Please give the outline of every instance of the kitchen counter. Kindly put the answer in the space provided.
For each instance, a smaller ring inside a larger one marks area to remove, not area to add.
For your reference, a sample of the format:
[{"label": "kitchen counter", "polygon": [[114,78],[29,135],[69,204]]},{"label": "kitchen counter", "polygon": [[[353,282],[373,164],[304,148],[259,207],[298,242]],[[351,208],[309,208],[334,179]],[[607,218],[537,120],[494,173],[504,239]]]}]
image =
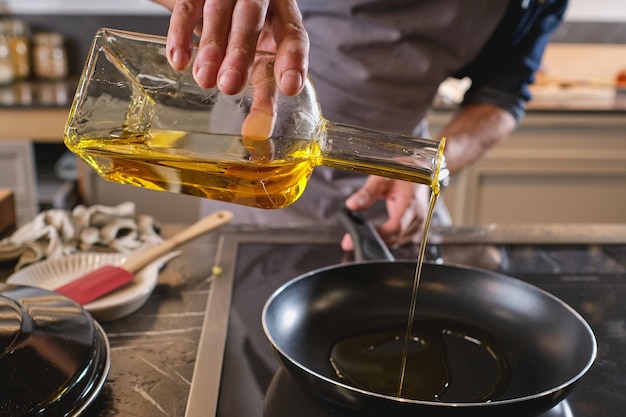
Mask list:
[{"label": "kitchen counter", "polygon": [[[626,91],[613,88],[597,90],[577,88],[563,89],[548,87],[531,89],[534,98],[527,103],[526,117],[536,115],[556,113],[557,114],[626,114]],[[440,97],[435,99],[434,112],[454,112],[458,107],[458,103],[449,103]]]},{"label": "kitchen counter", "polygon": [[531,91],[533,98],[528,104],[528,112],[562,111],[581,112],[616,113],[626,113],[626,90],[613,87],[587,87],[583,86],[575,87],[565,87],[543,86],[541,87],[531,87]]},{"label": "kitchen counter", "polygon": [[[124,416],[153,416],[157,415],[178,416],[184,415],[192,379],[200,336],[205,318],[205,309],[211,290],[210,276],[216,251],[218,235],[214,231],[183,247],[183,255],[171,261],[160,273],[158,285],[148,301],[141,310],[130,316],[102,324],[111,344],[111,368],[106,382],[100,394],[83,415],[87,417]],[[163,236],[169,236],[182,229],[183,225],[169,224],[162,227]],[[10,263],[0,264],[0,279],[5,280],[13,270]]]},{"label": "kitchen counter", "polygon": [[0,136],[0,145],[3,139],[29,141],[34,141],[40,143],[54,143],[63,144],[63,135],[68,116],[68,108],[0,108],[0,124],[2,127],[2,132]]},{"label": "kitchen counter", "polygon": [[[322,265],[339,263],[347,259],[338,245],[342,230],[269,230],[243,229],[227,226],[183,247],[182,255],[168,264],[160,274],[158,286],[144,307],[131,316],[103,324],[111,344],[112,367],[103,389],[84,415],[88,417],[102,417],[114,415],[212,417],[262,416],[263,391],[255,394],[232,391],[233,387],[245,385],[232,361],[238,351],[230,345],[236,337],[231,327],[242,320],[250,326],[253,340],[265,340],[260,329],[260,309],[268,296],[282,282]],[[514,245],[520,250],[510,251],[509,261],[525,266],[526,270],[517,273],[529,275],[533,259],[542,261],[542,273],[554,271],[556,263],[550,261],[549,247],[567,248],[566,269],[559,272],[571,276],[583,276],[590,280],[599,265],[614,275],[602,283],[624,289],[626,265],[626,225],[563,226],[559,225],[526,225],[488,228],[434,229],[432,235],[435,245],[431,245],[430,256],[449,262],[495,269],[502,267],[502,249]],[[598,312],[584,302],[587,291],[571,293],[574,304],[600,334],[600,358],[592,369],[593,383],[600,392],[596,398],[587,399],[585,378],[573,398],[581,398],[596,408],[598,400],[606,403],[600,409],[623,405],[618,389],[611,389],[605,376],[612,375],[626,345],[623,330],[626,313],[605,323],[594,321]],[[566,406],[573,417],[618,416],[608,413],[583,412],[577,399]],[[253,298],[243,298],[239,284],[242,275],[255,278],[246,285],[255,287]],[[176,233],[183,225],[167,224],[162,228],[164,237]],[[407,247],[396,253],[397,257],[415,258],[415,247]],[[250,307],[234,318],[231,308],[240,309],[242,302]],[[274,359],[271,352],[263,352],[259,363]],[[249,409],[243,414],[233,413],[234,404]],[[601,252],[600,245],[608,242],[612,252]],[[0,278],[7,278],[9,265],[4,264]],[[603,345],[606,337],[612,338],[611,351]],[[613,400],[607,398],[605,392],[614,392]],[[539,276],[534,276],[535,283],[542,284]],[[608,326],[611,335],[602,330]]]}]

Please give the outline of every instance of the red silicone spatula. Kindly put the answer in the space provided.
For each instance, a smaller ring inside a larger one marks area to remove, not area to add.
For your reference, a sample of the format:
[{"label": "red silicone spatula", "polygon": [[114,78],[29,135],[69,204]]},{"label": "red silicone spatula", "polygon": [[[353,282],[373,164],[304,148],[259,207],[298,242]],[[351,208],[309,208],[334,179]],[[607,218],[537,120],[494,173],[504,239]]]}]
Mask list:
[{"label": "red silicone spatula", "polygon": [[230,211],[222,210],[205,217],[187,228],[153,247],[133,254],[119,266],[106,265],[88,273],[54,290],[54,291],[67,297],[83,305],[99,298],[132,281],[135,273],[144,267],[182,244],[198,237],[214,229],[227,223],[232,219],[233,215]]}]

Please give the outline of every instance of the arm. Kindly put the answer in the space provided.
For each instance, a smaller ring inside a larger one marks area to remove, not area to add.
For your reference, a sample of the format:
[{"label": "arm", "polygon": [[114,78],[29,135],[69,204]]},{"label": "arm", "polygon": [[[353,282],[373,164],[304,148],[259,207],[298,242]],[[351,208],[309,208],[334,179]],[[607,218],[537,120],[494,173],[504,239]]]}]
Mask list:
[{"label": "arm", "polygon": [[198,51],[193,64],[194,77],[200,86],[207,88],[218,86],[225,94],[234,94],[242,90],[249,78],[255,51],[261,49],[271,52],[276,52],[274,75],[280,89],[285,95],[294,95],[302,90],[308,67],[309,39],[302,22],[302,17],[295,0],[274,1],[270,0],[171,0],[152,0],[172,10],[167,38],[167,51],[168,59],[173,68],[180,70],[187,68],[192,62],[193,32],[200,35]]},{"label": "arm", "polygon": [[445,152],[447,165],[452,174],[459,171],[482,157],[486,151],[499,143],[516,128],[516,120],[509,112],[497,106],[489,104],[473,104],[461,107],[438,136],[446,136],[446,145]]},{"label": "arm", "polygon": [[[466,68],[458,73],[458,77],[469,76],[472,80],[472,86],[466,95],[462,106],[438,136],[447,137],[445,153],[448,167],[454,174],[482,157],[486,151],[500,142],[515,129],[525,112],[525,102],[531,98],[527,86],[534,81],[534,74],[540,64],[544,49],[551,35],[560,23],[567,4],[567,0],[547,0],[531,3],[532,10],[527,10],[519,3],[513,3],[494,34],[479,56]],[[427,210],[429,191],[427,187],[371,176],[362,188],[346,200],[346,206],[353,210],[368,208],[378,199],[386,199],[389,219],[378,229],[383,239],[391,245],[397,245],[414,237],[423,229]],[[350,250],[352,246],[351,238],[347,234],[342,241],[343,250]]]}]

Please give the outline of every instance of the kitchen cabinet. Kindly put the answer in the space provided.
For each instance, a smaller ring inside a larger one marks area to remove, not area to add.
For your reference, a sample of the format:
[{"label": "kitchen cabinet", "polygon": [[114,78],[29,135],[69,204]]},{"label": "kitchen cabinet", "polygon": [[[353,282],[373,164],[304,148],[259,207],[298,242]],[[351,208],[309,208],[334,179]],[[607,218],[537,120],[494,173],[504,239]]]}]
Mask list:
[{"label": "kitchen cabinet", "polygon": [[[67,189],[68,182],[44,183],[51,176],[46,174],[46,167],[37,167],[36,149],[38,145],[63,147],[63,133],[69,110],[66,106],[52,107],[7,106],[0,109],[0,187],[14,190],[16,198],[16,208],[19,226],[30,220],[40,211],[40,202],[46,203],[53,200],[59,192],[72,193],[73,189]],[[200,217],[200,198],[156,191],[108,182],[103,180],[82,161],[78,160],[79,179],[78,184],[80,199],[87,205],[95,204],[116,205],[125,201],[135,201],[138,212],[152,215],[160,221],[183,222],[191,222]]]},{"label": "kitchen cabinet", "polygon": [[34,218],[39,211],[40,184],[38,184],[38,171],[43,167],[37,167],[35,149],[36,143],[58,144],[62,146],[63,131],[68,112],[67,108],[46,108],[6,107],[0,109],[0,162],[0,188],[10,189],[14,192],[16,209],[17,225],[20,226]]},{"label": "kitchen cabinet", "polygon": [[[444,192],[443,197],[456,225],[533,223],[626,223],[626,119],[624,112],[530,111],[517,130],[503,143],[491,150],[484,158],[453,177],[451,185]],[[453,113],[442,109],[430,115],[431,133],[437,133]]]},{"label": "kitchen cabinet", "polygon": [[9,189],[13,191],[15,199],[15,208],[17,225],[21,225],[26,222],[32,219],[38,212],[36,174],[35,168],[32,142],[28,140],[18,139],[7,139],[3,138],[0,142],[0,189]]}]

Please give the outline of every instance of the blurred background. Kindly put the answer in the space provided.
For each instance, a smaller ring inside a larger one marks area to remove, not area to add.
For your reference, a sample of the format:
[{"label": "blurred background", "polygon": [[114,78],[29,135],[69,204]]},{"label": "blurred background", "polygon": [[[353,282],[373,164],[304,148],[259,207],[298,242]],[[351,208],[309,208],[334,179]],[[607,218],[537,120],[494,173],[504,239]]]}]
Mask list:
[{"label": "blurred background", "polygon": [[[534,97],[522,125],[505,144],[492,151],[488,157],[456,177],[444,196],[456,224],[543,222],[575,222],[579,223],[626,222],[626,106],[626,10],[623,0],[571,0],[565,22],[552,39],[533,90]],[[139,211],[154,215],[164,221],[191,221],[200,215],[201,199],[104,182],[66,150],[62,141],[63,130],[76,86],[94,34],[99,27],[107,27],[163,35],[167,32],[169,12],[148,0],[109,0],[100,2],[79,0],[0,0],[0,188],[13,191],[18,225],[28,221],[39,211],[50,208],[69,208],[78,203],[111,205],[130,200],[136,201]],[[470,80],[451,80],[443,83],[429,119],[434,133],[450,117]]]}]

